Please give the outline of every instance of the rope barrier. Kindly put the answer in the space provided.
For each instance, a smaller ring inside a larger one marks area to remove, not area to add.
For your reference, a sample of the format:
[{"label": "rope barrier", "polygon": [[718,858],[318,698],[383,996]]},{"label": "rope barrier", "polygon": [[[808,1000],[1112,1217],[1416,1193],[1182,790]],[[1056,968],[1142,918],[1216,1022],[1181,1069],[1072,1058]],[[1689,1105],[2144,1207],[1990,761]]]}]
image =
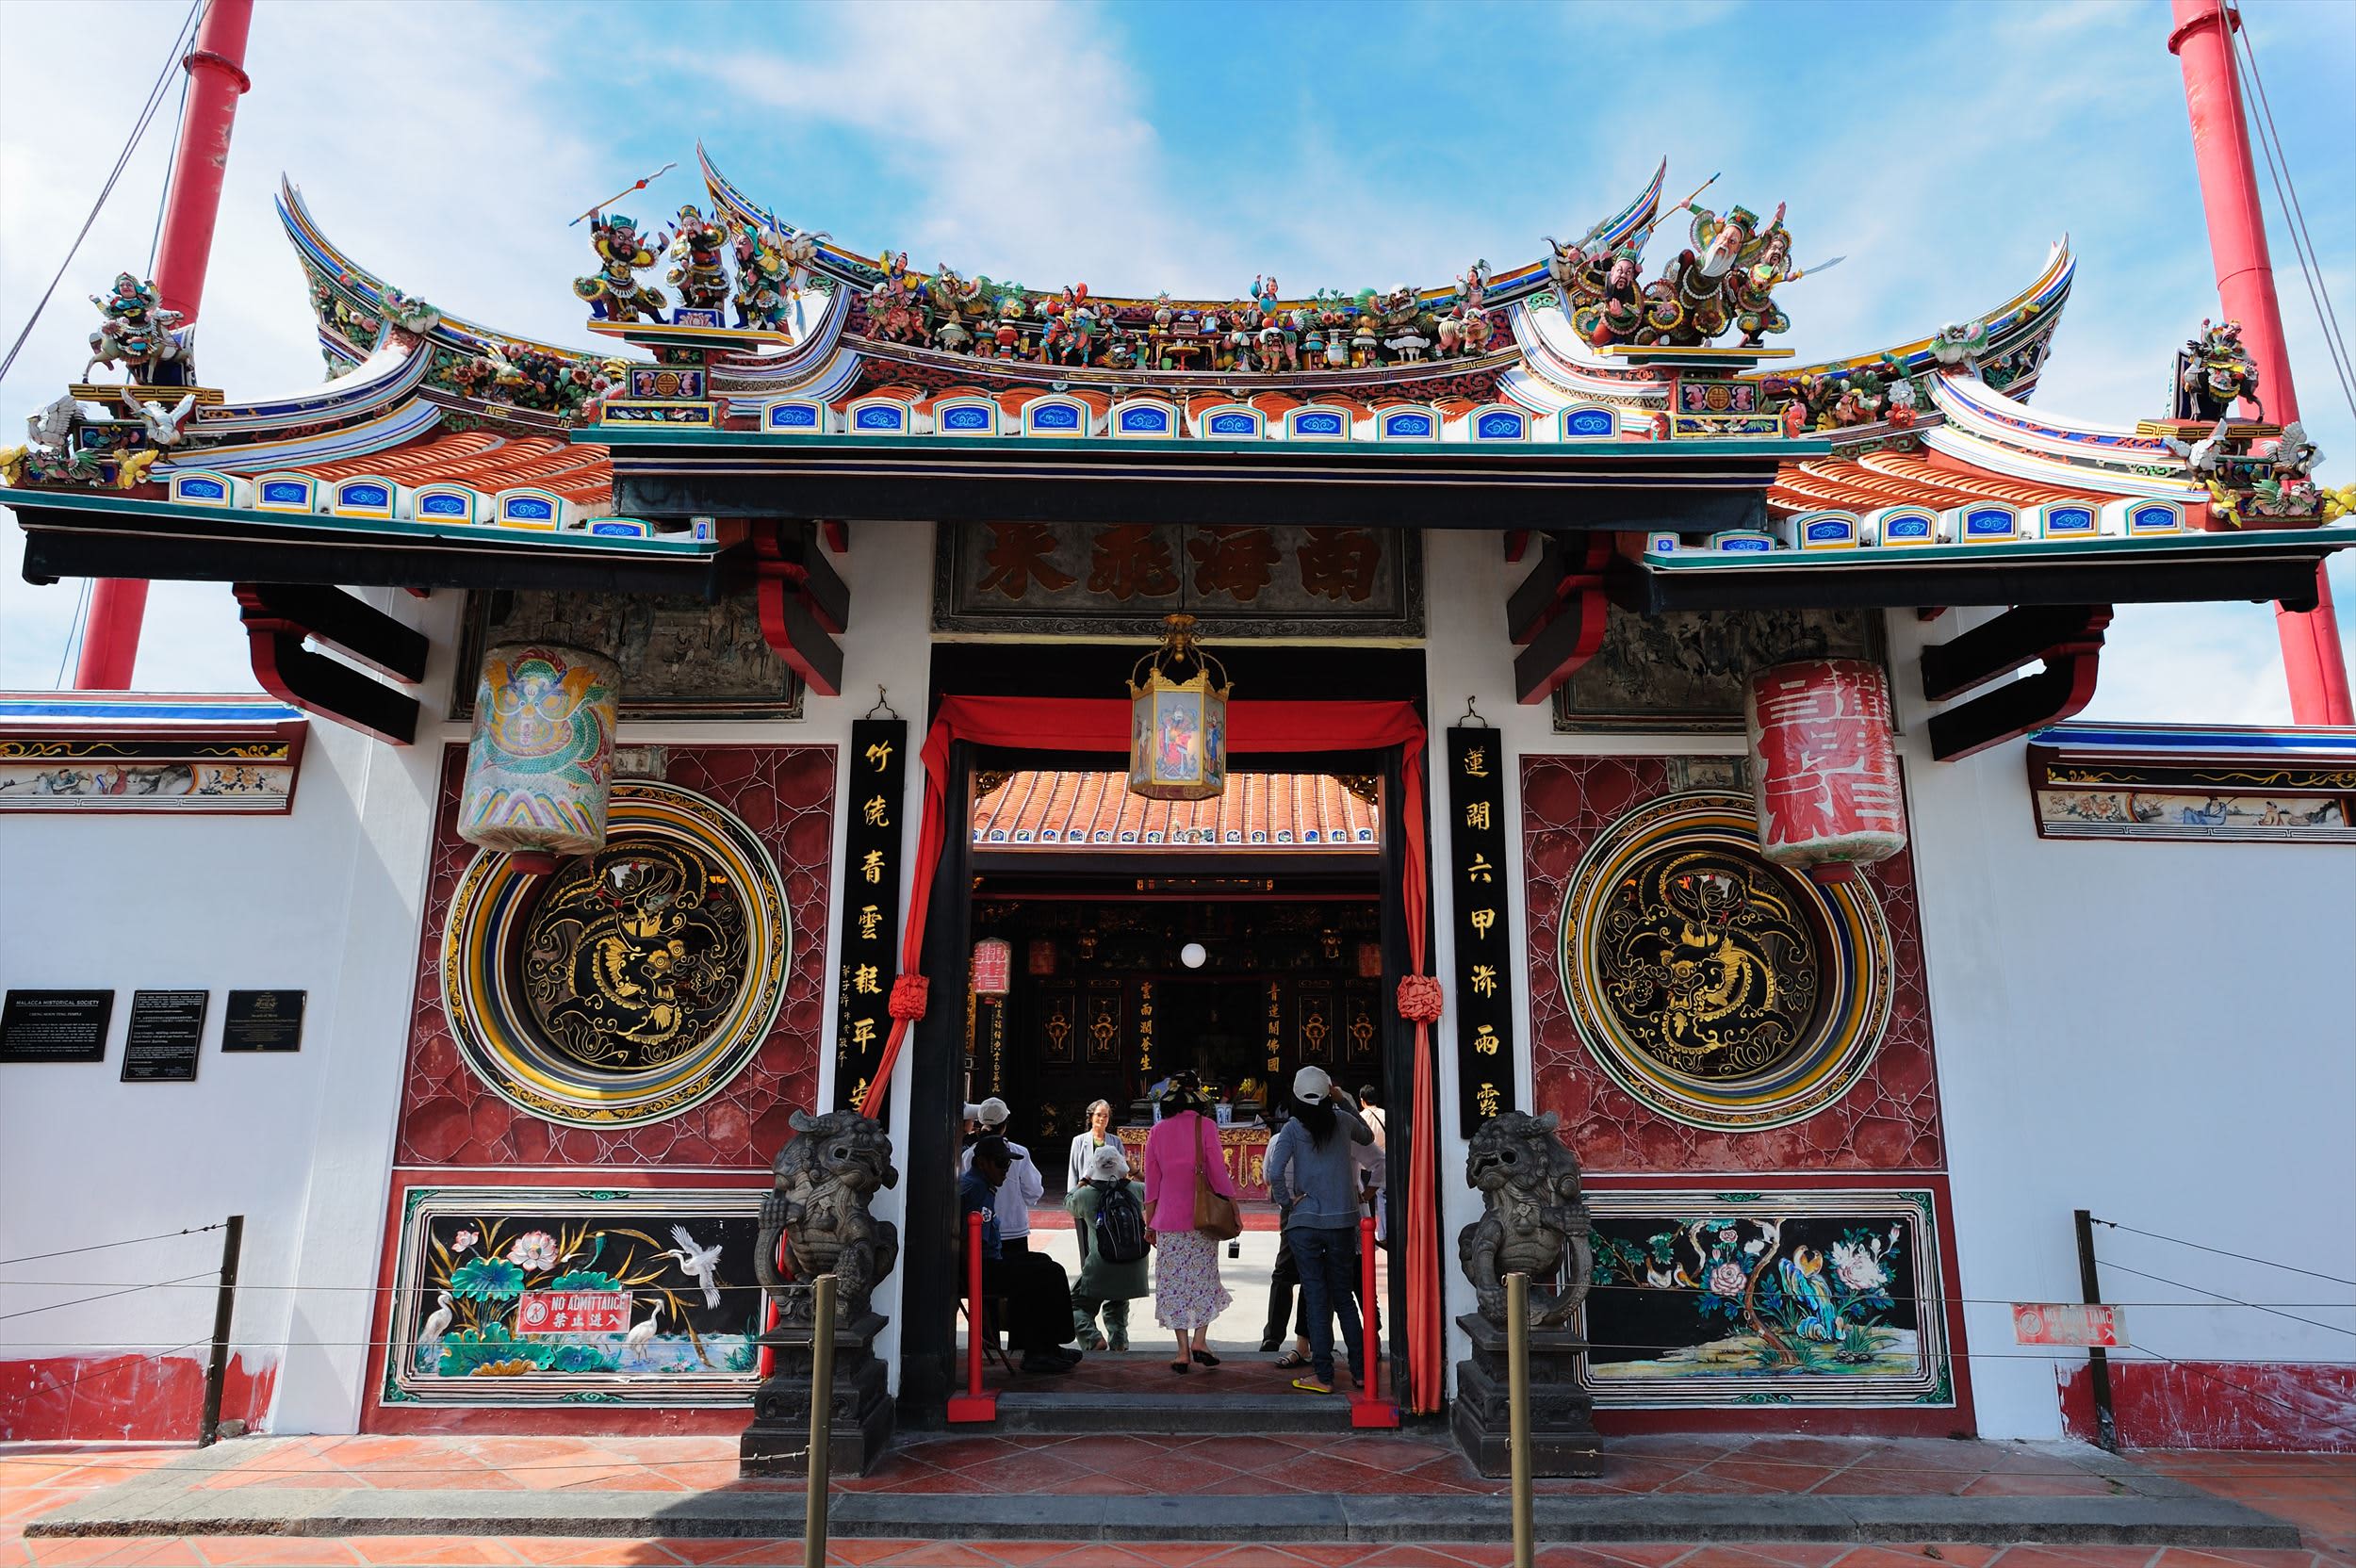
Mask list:
[{"label": "rope barrier", "polygon": [[2192,1249],[2236,1260],[2299,1274],[2335,1283],[2356,1287],[2356,1279],[2345,1278],[2160,1233],[2142,1230],[2101,1217],[2092,1217],[2093,1224]]}]

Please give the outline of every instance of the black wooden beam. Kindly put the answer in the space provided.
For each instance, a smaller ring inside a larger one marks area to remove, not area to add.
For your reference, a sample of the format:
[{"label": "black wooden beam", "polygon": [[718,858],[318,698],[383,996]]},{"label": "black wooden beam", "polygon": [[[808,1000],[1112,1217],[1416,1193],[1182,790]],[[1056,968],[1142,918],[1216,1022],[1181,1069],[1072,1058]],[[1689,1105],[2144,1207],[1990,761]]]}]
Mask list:
[{"label": "black wooden beam", "polygon": [[2010,674],[2065,645],[2091,637],[2096,646],[2111,615],[2110,606],[2076,605],[2029,605],[2017,607],[1942,644],[1925,645],[1922,655],[1922,692],[1928,701],[1944,702],[1992,680]]},{"label": "black wooden beam", "polygon": [[[1933,715],[1926,726],[1935,760],[1955,760],[2072,716],[2083,710],[2095,693],[2104,630],[2113,614],[2109,604],[2069,607],[2019,607],[1944,644],[1924,648],[1922,678],[1926,697],[1937,702],[1993,681],[1999,682],[1978,695]],[[2037,659],[2044,667],[2028,677],[1999,680]]]},{"label": "black wooden beam", "polygon": [[[307,649],[303,641],[309,635],[384,668],[384,658],[416,672],[401,678],[413,680],[423,678],[423,637],[393,622],[391,628],[416,640],[417,647],[372,624],[368,617],[388,618],[335,589],[296,585],[240,583],[234,585],[249,641],[249,658],[258,684],[273,696],[318,716],[339,723],[395,745],[414,743],[419,702],[351,666]],[[325,629],[314,629],[306,618],[316,613]]]},{"label": "black wooden beam", "polygon": [[1528,645],[1514,661],[1517,700],[1528,705],[1546,700],[1598,651],[1610,614],[1605,574],[1616,553],[1611,534],[1589,534],[1576,540],[1546,536],[1538,564],[1508,600],[1508,624],[1513,641]]},{"label": "black wooden beam", "polygon": [[423,680],[431,643],[426,636],[335,586],[239,582],[233,587],[241,604],[257,612],[300,628],[313,640],[354,661],[410,685]]},{"label": "black wooden beam", "polygon": [[1613,569],[1611,590],[1614,603],[1633,613],[1651,614],[1678,611],[1810,608],[1913,609],[1925,605],[1966,607],[2106,603],[2278,601],[2292,609],[2314,607],[2317,563],[2330,549],[2286,532],[2280,553],[2184,549],[2177,553],[2063,559],[2041,555],[1999,562],[1907,562],[1900,550],[1884,547],[1854,564],[1818,557],[1783,565],[1699,569],[1632,563]]},{"label": "black wooden beam", "polygon": [[843,649],[829,633],[845,629],[849,612],[849,590],[826,560],[812,525],[757,518],[753,523],[753,562],[760,617],[764,638],[816,694],[840,695],[843,668]]}]

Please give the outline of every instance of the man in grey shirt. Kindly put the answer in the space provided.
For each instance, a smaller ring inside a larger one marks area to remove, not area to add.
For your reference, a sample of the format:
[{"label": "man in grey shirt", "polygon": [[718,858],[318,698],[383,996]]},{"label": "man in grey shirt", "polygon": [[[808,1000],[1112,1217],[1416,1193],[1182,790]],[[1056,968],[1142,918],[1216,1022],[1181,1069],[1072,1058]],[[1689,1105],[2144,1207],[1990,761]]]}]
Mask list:
[{"label": "man in grey shirt", "polygon": [[1353,1377],[1363,1388],[1366,1381],[1362,1325],[1348,1308],[1357,1258],[1356,1237],[1361,1190],[1353,1145],[1371,1145],[1374,1135],[1358,1115],[1334,1098],[1330,1076],[1318,1067],[1305,1066],[1295,1076],[1292,1092],[1296,1112],[1271,1143],[1263,1169],[1270,1195],[1280,1207],[1285,1235],[1300,1272],[1312,1368],[1292,1386],[1312,1395],[1333,1393],[1333,1316],[1339,1309]]}]

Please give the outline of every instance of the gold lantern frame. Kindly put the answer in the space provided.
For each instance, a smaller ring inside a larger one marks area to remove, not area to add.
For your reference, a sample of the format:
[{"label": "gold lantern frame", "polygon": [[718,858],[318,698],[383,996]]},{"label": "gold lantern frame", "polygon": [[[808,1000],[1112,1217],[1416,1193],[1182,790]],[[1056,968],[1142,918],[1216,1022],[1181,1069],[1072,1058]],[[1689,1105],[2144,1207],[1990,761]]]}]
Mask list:
[{"label": "gold lantern frame", "polygon": [[1200,644],[1192,614],[1175,613],[1167,616],[1164,642],[1138,661],[1127,683],[1133,707],[1128,792],[1150,800],[1199,801],[1223,794],[1227,773],[1227,703],[1233,687],[1222,663]]}]

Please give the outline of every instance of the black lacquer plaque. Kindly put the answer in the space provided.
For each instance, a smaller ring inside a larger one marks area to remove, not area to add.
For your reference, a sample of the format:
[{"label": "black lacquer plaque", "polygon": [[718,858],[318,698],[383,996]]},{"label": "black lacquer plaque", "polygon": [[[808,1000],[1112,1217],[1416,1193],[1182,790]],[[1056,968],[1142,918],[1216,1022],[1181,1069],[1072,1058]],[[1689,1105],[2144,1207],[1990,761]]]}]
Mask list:
[{"label": "black lacquer plaque", "polygon": [[199,1054],[209,996],[205,990],[139,990],[134,993],[121,1073],[122,1082],[193,1082],[197,1076]]},{"label": "black lacquer plaque", "polygon": [[857,1106],[866,1094],[891,1030],[890,991],[899,971],[901,849],[908,727],[904,720],[859,719],[853,726],[845,809],[848,814],[840,926],[835,1102],[838,1108]]},{"label": "black lacquer plaque", "polygon": [[299,990],[232,990],[227,993],[221,1047],[224,1053],[255,1052],[294,1052],[300,1049],[305,992]]},{"label": "black lacquer plaque", "polygon": [[1501,736],[1495,728],[1464,727],[1447,730],[1446,764],[1450,812],[1445,872],[1451,881],[1455,914],[1454,1003],[1457,1021],[1461,1133],[1469,1139],[1483,1122],[1515,1106],[1517,1075],[1510,981],[1513,960],[1508,905],[1506,831]]},{"label": "black lacquer plaque", "polygon": [[9,989],[0,1006],[0,1063],[103,1062],[114,994],[113,990]]}]

